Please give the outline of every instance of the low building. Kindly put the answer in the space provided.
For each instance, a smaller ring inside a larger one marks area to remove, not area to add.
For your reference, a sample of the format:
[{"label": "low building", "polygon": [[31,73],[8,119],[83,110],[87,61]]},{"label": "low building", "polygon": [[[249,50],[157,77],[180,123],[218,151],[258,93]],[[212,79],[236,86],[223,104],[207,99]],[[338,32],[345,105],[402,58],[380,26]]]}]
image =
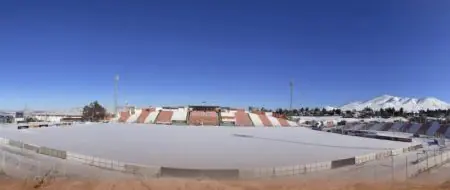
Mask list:
[{"label": "low building", "polygon": [[71,121],[82,121],[82,114],[80,113],[66,113],[48,112],[33,112],[32,114],[31,112],[31,117],[39,121],[46,122],[52,122]]}]

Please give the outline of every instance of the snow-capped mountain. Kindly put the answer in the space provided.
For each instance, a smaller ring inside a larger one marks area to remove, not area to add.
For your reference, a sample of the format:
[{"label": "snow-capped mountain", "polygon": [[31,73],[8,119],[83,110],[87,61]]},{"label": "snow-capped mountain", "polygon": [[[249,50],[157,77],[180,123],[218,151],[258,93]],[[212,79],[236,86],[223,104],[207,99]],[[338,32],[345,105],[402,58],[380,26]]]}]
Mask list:
[{"label": "snow-capped mountain", "polygon": [[374,110],[378,110],[382,108],[393,108],[398,109],[402,108],[406,111],[411,112],[417,112],[420,110],[425,110],[430,109],[428,110],[445,109],[450,109],[450,104],[433,97],[422,98],[418,99],[414,98],[398,97],[388,95],[384,95],[367,101],[362,102],[360,101],[349,103],[339,108],[345,110],[362,110],[367,107],[371,108]]},{"label": "snow-capped mountain", "polygon": [[326,110],[329,111],[336,109],[337,109],[337,108],[329,106],[322,107]]}]

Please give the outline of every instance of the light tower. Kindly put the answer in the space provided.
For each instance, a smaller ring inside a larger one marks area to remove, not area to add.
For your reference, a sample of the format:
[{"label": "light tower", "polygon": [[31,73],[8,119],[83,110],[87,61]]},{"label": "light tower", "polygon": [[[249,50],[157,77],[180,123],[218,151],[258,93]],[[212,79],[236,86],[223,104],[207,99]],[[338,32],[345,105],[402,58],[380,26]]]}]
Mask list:
[{"label": "light tower", "polygon": [[289,84],[290,88],[290,108],[289,106],[290,110],[292,110],[293,96],[293,87],[294,85],[292,79]]},{"label": "light tower", "polygon": [[115,81],[114,80],[115,84],[113,85],[115,85],[114,94],[114,114],[115,116],[118,112],[118,87],[119,75],[116,75],[114,79]]}]

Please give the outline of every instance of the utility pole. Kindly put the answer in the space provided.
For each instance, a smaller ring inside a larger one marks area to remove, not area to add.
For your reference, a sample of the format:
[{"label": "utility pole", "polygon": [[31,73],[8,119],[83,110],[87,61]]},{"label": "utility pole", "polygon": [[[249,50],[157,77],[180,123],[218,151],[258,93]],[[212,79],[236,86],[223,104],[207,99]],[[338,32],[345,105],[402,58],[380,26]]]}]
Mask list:
[{"label": "utility pole", "polygon": [[116,115],[118,111],[118,87],[119,75],[116,75],[114,79],[115,81],[114,98],[114,115]]},{"label": "utility pole", "polygon": [[292,110],[293,95],[293,84],[294,86],[292,79],[289,84],[290,88],[290,108],[289,106],[290,110]]}]

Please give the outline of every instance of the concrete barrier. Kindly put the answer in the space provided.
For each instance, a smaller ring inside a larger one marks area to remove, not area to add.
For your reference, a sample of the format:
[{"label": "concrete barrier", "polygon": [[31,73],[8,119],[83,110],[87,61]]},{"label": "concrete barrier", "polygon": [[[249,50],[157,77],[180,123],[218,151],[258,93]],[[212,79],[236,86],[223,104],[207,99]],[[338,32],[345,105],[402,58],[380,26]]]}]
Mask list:
[{"label": "concrete barrier", "polygon": [[403,153],[403,148],[399,148],[401,149],[396,149],[392,150],[391,155],[395,155],[393,156],[399,155]]},{"label": "concrete barrier", "polygon": [[239,178],[245,179],[262,178],[270,178],[277,177],[294,176],[303,175],[308,173],[322,171],[332,169],[332,162],[330,161],[328,162],[321,162],[312,164],[298,165],[281,167],[271,168],[244,169],[239,169]]},{"label": "concrete barrier", "polygon": [[24,143],[20,141],[11,140],[10,139],[8,144],[13,147],[19,148],[23,148],[24,144]]},{"label": "concrete barrier", "polygon": [[342,167],[351,165],[355,165],[356,163],[355,157],[351,157],[353,158],[348,158],[344,159],[336,160],[331,161],[331,169],[339,168]]},{"label": "concrete barrier", "polygon": [[0,144],[9,145],[9,139],[0,138]]},{"label": "concrete barrier", "polygon": [[245,179],[264,178],[269,178],[275,176],[275,173],[274,168],[254,168],[252,169],[242,169],[238,170],[239,172],[239,178]]},{"label": "concrete barrier", "polygon": [[70,152],[67,152],[67,158],[65,159],[74,161],[78,162],[82,162],[82,159],[83,161],[85,156],[83,155]]},{"label": "concrete barrier", "polygon": [[65,159],[67,158],[67,154],[66,151],[63,151],[49,148],[45,147],[39,147],[38,153],[41,154],[49,156],[58,158]]},{"label": "concrete barrier", "polygon": [[181,169],[177,168],[161,167],[160,174],[161,177],[175,177],[196,178],[203,178],[222,179],[235,179],[239,178],[239,170],[235,169]]},{"label": "concrete barrier", "polygon": [[314,167],[315,169],[316,167],[315,171],[322,171],[332,169],[332,162],[330,161],[326,162],[324,162],[316,163]]},{"label": "concrete barrier", "polygon": [[161,167],[154,166],[156,167],[149,166],[145,166],[130,164],[124,164],[124,170],[126,173],[130,173],[136,175],[150,177],[159,177],[161,174]]},{"label": "concrete barrier", "polygon": [[369,154],[358,156],[355,157],[355,164],[358,164],[356,165],[371,161],[376,160],[376,153],[371,153]]},{"label": "concrete barrier", "polygon": [[23,144],[23,148],[27,150],[32,151],[38,153],[39,151],[39,149],[40,147],[36,145],[28,144]]},{"label": "concrete barrier", "polygon": [[242,179],[246,179],[259,178],[258,173],[256,169],[239,169],[239,178]]},{"label": "concrete barrier", "polygon": [[88,165],[102,168],[112,170],[125,172],[125,164],[115,160],[112,160],[104,159],[96,157],[88,156],[70,152],[67,152],[67,159],[73,161],[82,163]]},{"label": "concrete barrier", "polygon": [[274,171],[274,176],[279,177],[288,176],[292,176],[296,175],[296,171],[294,166],[290,166],[288,167],[278,167],[273,169]]}]

